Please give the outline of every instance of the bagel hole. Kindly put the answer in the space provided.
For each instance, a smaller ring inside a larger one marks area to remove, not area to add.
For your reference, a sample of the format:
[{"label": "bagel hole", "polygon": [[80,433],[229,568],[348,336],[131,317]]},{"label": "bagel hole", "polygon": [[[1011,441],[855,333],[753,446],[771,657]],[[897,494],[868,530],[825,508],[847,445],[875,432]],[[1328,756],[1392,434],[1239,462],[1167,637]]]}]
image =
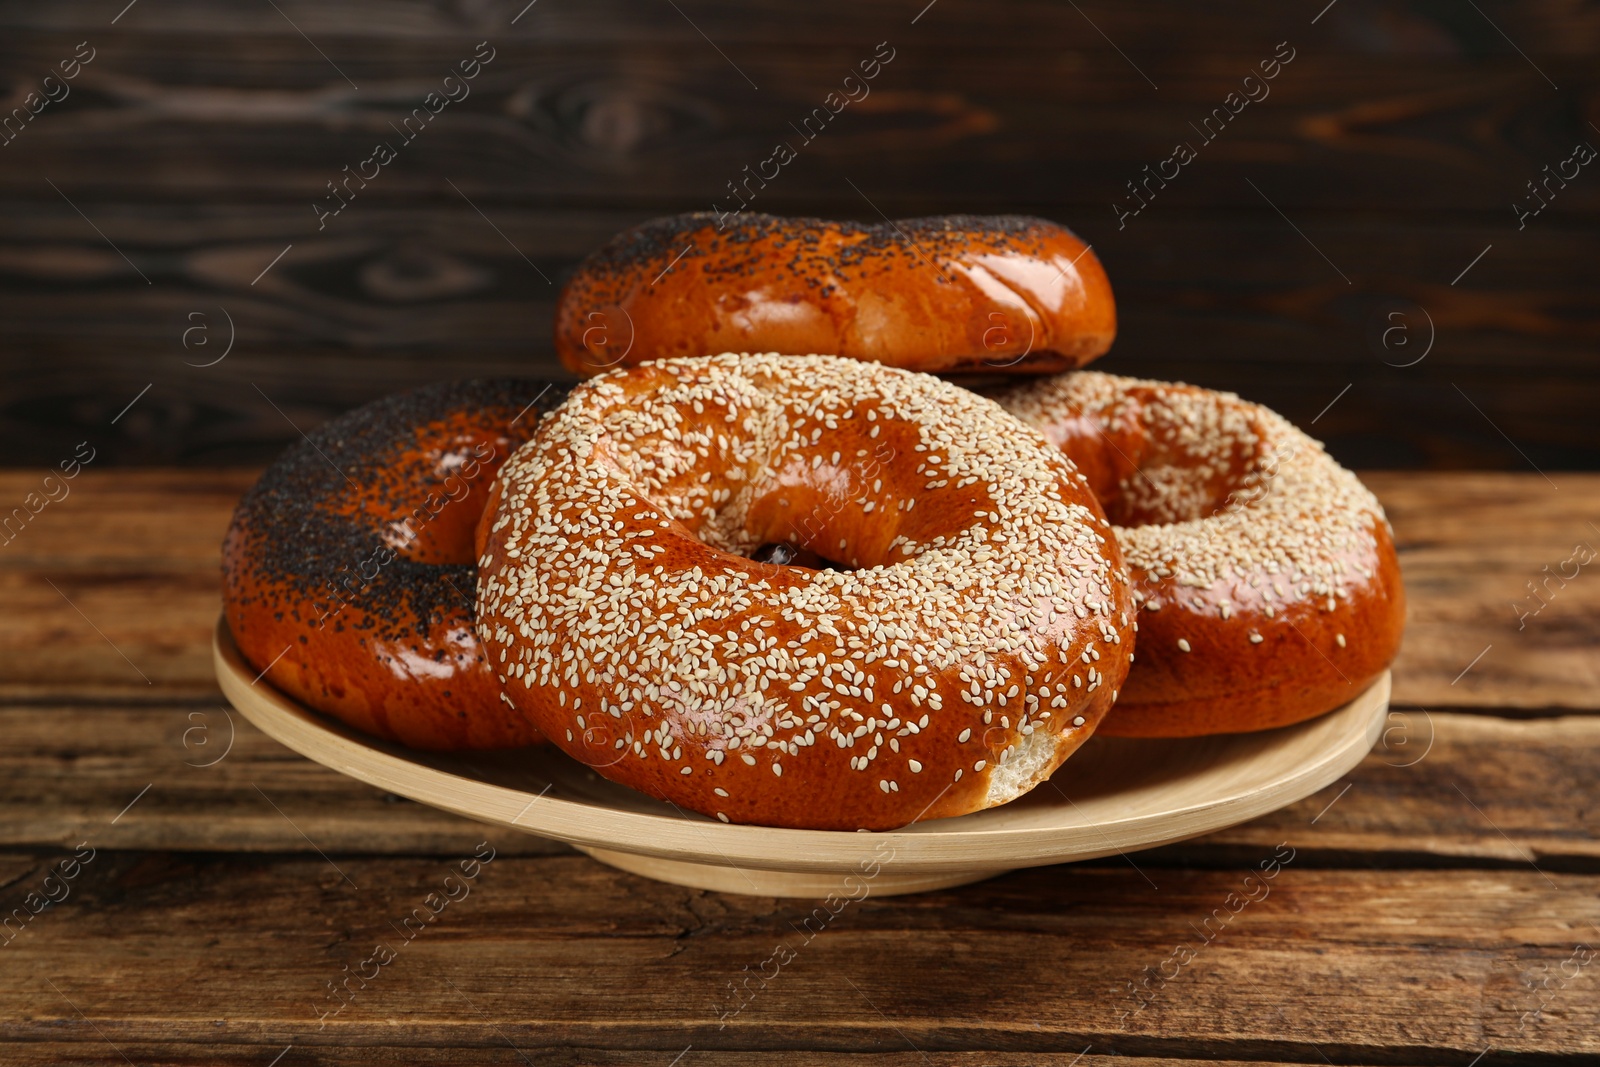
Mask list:
[{"label": "bagel hole", "polygon": [[1126,411],[1126,421],[1086,420],[1062,446],[1084,468],[1110,522],[1125,528],[1205,519],[1254,502],[1268,489],[1276,466],[1265,452],[1263,427],[1237,403],[1224,403],[1219,397],[1182,392],[1169,395],[1143,391],[1137,406]]},{"label": "bagel hole", "polygon": [[627,484],[652,483],[639,496],[670,519],[678,533],[717,550],[761,564],[812,572],[848,572],[900,565],[920,553],[921,547],[972,523],[994,507],[985,486],[956,484],[941,474],[949,458],[923,444],[923,425],[884,409],[876,399],[842,407],[756,421],[730,437],[728,407],[700,397],[699,408],[679,417],[672,434],[620,434],[599,453]]},{"label": "bagel hole", "polygon": [[920,552],[919,545],[949,534],[964,516],[987,511],[992,503],[982,486],[929,488],[925,483],[938,477],[948,458],[922,443],[923,426],[871,402],[828,413],[829,429],[824,436],[813,426],[800,442],[786,441],[784,451],[769,463],[770,475],[750,487],[742,530],[757,546],[784,545],[802,552],[791,565],[809,569],[847,572],[897,566]]},{"label": "bagel hole", "polygon": [[855,570],[850,565],[829,559],[796,542],[787,541],[764,543],[748,557],[757,562],[769,565],[797,567],[803,569],[844,571]]}]

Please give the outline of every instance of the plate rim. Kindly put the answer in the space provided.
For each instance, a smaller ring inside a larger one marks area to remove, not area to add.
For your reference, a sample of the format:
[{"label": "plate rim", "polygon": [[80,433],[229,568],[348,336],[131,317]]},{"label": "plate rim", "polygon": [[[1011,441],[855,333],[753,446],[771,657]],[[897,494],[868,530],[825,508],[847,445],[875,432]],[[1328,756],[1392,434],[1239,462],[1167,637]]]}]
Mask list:
[{"label": "plate rim", "polygon": [[[1342,707],[1280,731],[1324,729],[1340,742],[1263,787],[1240,787],[1235,793],[1165,811],[1138,813],[1123,819],[1074,825],[947,829],[968,815],[879,832],[816,830],[722,823],[687,811],[680,817],[627,810],[536,794],[411,761],[376,746],[381,743],[297,702],[256,675],[238,650],[224,616],[219,616],[211,644],[218,683],[231,705],[262,732],[302,756],[363,783],[463,817],[573,845],[700,864],[777,871],[849,873],[882,857],[881,842],[889,841],[896,870],[928,873],[1010,869],[1094,858],[1150,848],[1214,832],[1277,810],[1325,788],[1359,763],[1378,741],[1388,712],[1392,672],[1386,669],[1370,686]],[[416,781],[429,783],[434,789],[408,788]]]}]

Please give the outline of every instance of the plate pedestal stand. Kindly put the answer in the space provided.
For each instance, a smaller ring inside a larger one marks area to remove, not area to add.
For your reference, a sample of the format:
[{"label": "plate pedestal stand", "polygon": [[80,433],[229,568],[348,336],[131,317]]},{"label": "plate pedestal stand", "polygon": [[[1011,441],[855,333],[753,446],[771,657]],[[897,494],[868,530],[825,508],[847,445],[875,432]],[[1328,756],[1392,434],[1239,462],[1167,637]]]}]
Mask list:
[{"label": "plate pedestal stand", "polygon": [[1008,873],[1006,869],[949,873],[893,872],[893,862],[881,865],[876,874],[768,870],[666,859],[579,845],[580,850],[600,862],[646,878],[694,888],[748,895],[826,899],[829,895],[857,899],[924,892],[969,884]]}]

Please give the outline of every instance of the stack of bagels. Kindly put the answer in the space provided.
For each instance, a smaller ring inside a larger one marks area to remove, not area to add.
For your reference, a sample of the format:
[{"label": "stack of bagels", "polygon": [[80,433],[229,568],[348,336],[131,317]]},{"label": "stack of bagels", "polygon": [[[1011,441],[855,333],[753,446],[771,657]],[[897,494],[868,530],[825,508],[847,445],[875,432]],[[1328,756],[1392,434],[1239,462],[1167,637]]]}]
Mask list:
[{"label": "stack of bagels", "polygon": [[334,420],[288,451],[242,499],[224,547],[225,618],[244,657],[287,695],[377,736],[429,749],[507,748],[548,741],[612,780],[724,822],[844,830],[881,830],[1006,804],[1044,780],[1092,734],[1175,738],[1280,727],[1331,711],[1362,693],[1395,657],[1405,608],[1390,528],[1376,499],[1314,441],[1275,413],[1225,392],[1077,370],[1110,348],[1117,324],[1110,286],[1094,253],[1066,229],[1038,218],[953,216],[871,225],[759,216],[679,215],[625,231],[581,263],[556,310],[556,350],[580,385],[517,380],[448,383],[386,398]]}]

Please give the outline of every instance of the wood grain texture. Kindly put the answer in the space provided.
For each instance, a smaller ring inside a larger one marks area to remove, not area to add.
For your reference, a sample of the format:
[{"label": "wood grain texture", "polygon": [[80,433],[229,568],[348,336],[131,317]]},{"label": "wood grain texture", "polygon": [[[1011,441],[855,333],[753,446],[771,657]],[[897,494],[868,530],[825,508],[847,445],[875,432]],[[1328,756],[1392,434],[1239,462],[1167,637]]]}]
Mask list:
[{"label": "wood grain texture", "polygon": [[[296,429],[397,388],[457,376],[516,373],[563,376],[550,347],[555,288],[585,252],[652,211],[488,209],[493,226],[459,200],[406,208],[358,201],[316,242],[299,239],[310,205],[91,205],[94,221],[156,284],[148,285],[62,201],[31,207],[1,243],[0,368],[11,386],[0,400],[0,433],[10,463],[52,463],[87,438],[118,464],[263,462],[296,437]],[[1318,246],[1352,279],[1350,286],[1268,207],[1207,216],[1153,212],[1119,232],[1107,216],[1035,205],[1080,229],[1110,270],[1120,307],[1120,339],[1098,366],[1113,373],[1183,380],[1233,391],[1272,407],[1324,439],[1342,462],[1360,467],[1556,468],[1600,465],[1586,382],[1600,325],[1593,295],[1593,226],[1534,227],[1509,241],[1498,223],[1341,217],[1310,225]],[[1455,287],[1448,283],[1490,244],[1496,247]],[[109,423],[147,384],[153,387],[114,427]],[[834,214],[864,214],[860,201],[834,204]],[[294,247],[263,277],[256,279],[291,242]]]},{"label": "wood grain texture", "polygon": [[[1600,18],[1561,0],[1490,0],[1478,6],[1487,18],[1428,4],[1346,0],[1324,13],[1320,4],[1268,7],[1242,0],[1227,0],[1199,9],[1180,0],[1147,0],[1136,5],[1093,3],[1085,7],[1094,24],[1048,0],[1010,0],[1002,24],[1021,44],[1045,35],[1084,50],[1111,50],[1094,25],[1128,49],[1169,53],[1187,48],[1220,53],[1238,47],[1241,25],[1275,41],[1284,31],[1303,28],[1320,13],[1330,51],[1427,57],[1513,55],[1515,47],[1493,29],[1498,26],[1530,53],[1584,56],[1600,44]],[[588,4],[538,10],[513,21],[522,8],[428,0],[402,0],[382,6],[383,19],[373,18],[373,8],[358,2],[330,7],[307,0],[290,0],[277,5],[304,29],[351,39],[424,40],[498,32],[509,38],[561,41],[705,43],[693,26],[720,41],[823,46],[850,35],[868,35],[885,26],[925,25],[924,34],[968,41],[985,37],[1002,23],[992,10],[959,4],[929,12],[891,0],[823,3],[805,11],[774,5],[753,8],[736,0],[696,0],[685,10],[693,15],[693,25],[670,10],[638,0],[597,0]],[[251,37],[291,35],[279,16],[242,1],[177,0],[118,23],[117,33],[213,33],[225,29]],[[69,34],[90,19],[74,5],[39,6],[13,0],[0,6],[0,25],[9,29]]]},{"label": "wood grain texture", "polygon": [[[1589,11],[1558,0],[1489,0],[1479,6],[1494,22],[1422,3],[1385,4],[1375,0],[1345,0],[1320,18],[1321,25],[1335,28],[1327,44],[1334,50],[1431,56],[1513,54],[1513,47],[1492,28],[1497,24],[1531,52],[1583,55],[1600,44],[1600,21]],[[453,34],[468,36],[498,29],[513,38],[619,41],[668,40],[684,44],[698,39],[692,27],[673,12],[636,0],[597,0],[591,4],[546,9],[513,22],[521,8],[451,3],[444,0],[403,0],[382,7],[386,19],[373,19],[371,8],[358,3],[328,7],[309,0],[289,0],[278,5],[302,28],[349,37],[432,39]],[[1268,9],[1242,0],[1225,0],[1201,10],[1177,0],[1148,0],[1137,5],[1089,4],[1095,23],[1129,48],[1180,51],[1187,41],[1210,52],[1236,47],[1238,26],[1249,21],[1265,37],[1306,24],[1323,10],[1317,4]],[[886,24],[907,24],[923,10],[890,0],[821,4],[812,12],[774,6],[753,9],[737,0],[696,0],[688,9],[696,25],[718,40],[824,45],[847,33],[866,33]],[[282,19],[240,0],[225,3],[179,0],[118,24],[121,34],[151,31],[208,33],[227,28],[249,36],[290,34]],[[1006,7],[1006,26],[1021,40],[1047,32],[1077,44],[1094,39],[1090,24],[1049,0],[1012,0]],[[68,33],[86,20],[71,4],[45,7],[12,1],[0,6],[0,27]],[[918,19],[931,32],[966,38],[997,26],[993,11],[958,5]]]},{"label": "wood grain texture", "polygon": [[[0,594],[14,609],[0,614],[0,699],[210,701],[217,695],[208,652],[218,608],[219,546],[234,505],[255,475],[246,471],[96,470],[92,464],[72,482],[69,497],[48,505],[0,549]],[[1396,531],[1409,602],[1407,633],[1395,671],[1395,708],[1522,710],[1527,713],[1594,710],[1600,686],[1600,584],[1586,567],[1562,587],[1544,585],[1546,565],[1558,572],[1580,542],[1600,547],[1600,515],[1594,511],[1600,476],[1557,471],[1555,488],[1537,475],[1371,473],[1365,477],[1387,508]],[[8,512],[40,487],[43,472],[0,472],[0,499]],[[1548,605],[1524,619],[1518,613],[1537,606],[1526,585],[1537,578]],[[1487,646],[1494,646],[1463,675],[1464,668]]]},{"label": "wood grain texture", "polygon": [[[613,1050],[542,1043],[509,1045],[485,1025],[482,1043],[468,1047],[420,1047],[386,1044],[319,1046],[306,1041],[287,1047],[307,1063],[457,1065],[536,1063],[579,1065],[637,1064],[642,1061],[669,1063],[674,1051],[642,1053],[632,1049]],[[24,1065],[69,1062],[96,1067],[123,1067],[131,1056],[139,1065],[183,1067],[229,1062],[268,1062],[285,1047],[215,1041],[204,1044],[148,1043],[90,1046],[71,1041],[15,1046],[11,1062]],[[970,1052],[938,1050],[936,1063],[956,1067],[1068,1067],[1080,1063],[1087,1067],[1125,1067],[1125,1058],[1083,1053],[1083,1049],[1058,1052]],[[762,1049],[761,1061],[781,1065],[865,1065],[869,1067],[925,1067],[930,1060],[925,1052],[845,1052],[808,1049]],[[1264,1067],[1272,1061],[1231,1059],[1181,1060],[1170,1056],[1142,1057],[1139,1062],[1164,1067],[1180,1064],[1213,1063],[1226,1067]],[[750,1063],[753,1053],[695,1050],[696,1062],[713,1065]],[[1491,1052],[1481,1063],[1502,1066],[1518,1062],[1509,1053],[1496,1060]]]},{"label": "wood grain texture", "polygon": [[[95,470],[92,465],[66,484],[68,496],[42,506],[0,549],[0,595],[10,608],[0,615],[0,644],[7,652],[0,691],[9,696],[74,694],[92,699],[115,695],[137,700],[176,695],[209,699],[213,690],[209,648],[196,635],[203,616],[215,617],[220,603],[220,544],[236,501],[255,476],[244,472],[191,475],[174,472]],[[30,492],[45,498],[44,471],[0,474],[6,518],[27,505]]]},{"label": "wood grain texture", "polygon": [[[1398,710],[1384,744],[1342,783],[1256,822],[1133,858],[1040,869],[923,897],[860,899],[830,917],[825,903],[722,896],[643,881],[528,836],[504,833],[380,794],[293,755],[237,720],[231,748],[227,716],[193,654],[215,617],[216,542],[249,473],[91,469],[0,550],[4,597],[30,614],[1,613],[0,902],[13,916],[80,842],[96,850],[62,901],[33,916],[0,949],[0,1005],[10,1062],[169,1063],[280,1062],[641,1062],[744,1061],[758,1049],[782,1062],[1005,1063],[1100,1064],[1098,1057],[1437,1065],[1526,1062],[1576,1063],[1600,1053],[1592,968],[1562,973],[1600,934],[1600,848],[1593,831],[1600,716],[1552,712],[1592,710],[1593,593],[1580,576],[1548,604],[1504,656],[1487,655],[1453,688],[1456,648],[1506,582],[1564,548],[1595,496],[1594,477],[1563,473],[1554,490],[1536,475],[1370,475],[1393,517],[1412,594],[1413,630],[1396,679],[1427,699]],[[466,898],[448,906],[335,1016],[326,985],[353,969],[485,839],[499,849]],[[1245,875],[1287,842],[1296,852],[1264,898],[1230,912]],[[0,492],[21,499],[40,474],[0,474]],[[153,680],[145,686],[104,638],[114,640]],[[47,577],[84,609],[105,637],[44,581]],[[1548,674],[1520,667],[1537,653]],[[1174,971],[1175,946],[1193,953]]]},{"label": "wood grain texture", "polygon": [[1596,508],[1597,487],[1586,475],[1561,473],[1557,482],[1534,475],[1463,475],[1414,478],[1397,472],[1369,474],[1365,479],[1383,501],[1396,532],[1409,604],[1408,629],[1396,671],[1397,691],[1405,705],[1427,708],[1497,705],[1527,709],[1594,708],[1600,687],[1600,584],[1587,567],[1567,566],[1579,545],[1600,550],[1600,508]]},{"label": "wood grain texture", "polygon": [[[448,855],[459,848],[462,837],[490,829],[357,783],[286,750],[217,703],[131,706],[14,705],[0,708],[0,734],[9,740],[0,757],[0,848],[49,850],[91,839],[118,850],[278,853],[305,850],[308,840],[331,855]],[[1389,720],[1385,740],[1345,782],[1272,814],[1191,842],[1139,854],[1140,867],[1237,865],[1293,833],[1307,861],[1324,866],[1354,862],[1380,866],[1521,866],[1530,858],[1547,871],[1600,874],[1600,844],[1587,817],[1600,799],[1593,768],[1600,757],[1600,716],[1578,716],[1518,721],[1483,715],[1397,711]],[[568,849],[536,837],[497,832],[498,847],[510,855],[555,854]]]},{"label": "wood grain texture", "polygon": [[[440,889],[456,863],[438,858],[254,857],[101,852],[80,874],[70,899],[34,918],[4,953],[0,1008],[12,1040],[294,1044],[557,1045],[635,1050],[668,1060],[682,1051],[826,1048],[836,1051],[1098,1051],[1125,1055],[1222,1057],[1368,1063],[1465,1062],[1489,1045],[1503,1051],[1592,1055],[1600,1050],[1600,1006],[1582,973],[1531,1022],[1526,975],[1541,964],[1554,969],[1593,934],[1600,878],[1523,870],[1460,872],[1281,869],[1264,897],[1230,916],[1223,902],[1240,888],[1245,871],[1160,870],[1142,875],[1124,866],[1045,869],[902,902],[865,896],[819,926],[808,903],[718,896],[645,883],[575,856],[496,857],[461,897],[406,942],[399,921]],[[325,984],[358,969],[380,943],[395,956],[336,1016]],[[1137,1003],[1127,995],[1178,946],[1189,945],[1194,959]],[[45,857],[8,856],[11,893],[43,877]],[[483,837],[466,834],[459,855],[468,858]],[[781,945],[790,951],[782,966],[767,964]],[[747,983],[742,1011],[730,985]]]},{"label": "wood grain texture", "polygon": [[[1128,182],[1187,142],[1200,156],[1175,179],[1150,187],[1159,209],[1266,208],[1249,177],[1285,211],[1399,209],[1498,212],[1509,222],[1524,183],[1595,135],[1563,100],[1582,106],[1596,93],[1595,73],[1584,63],[1548,59],[1557,93],[1519,56],[1465,60],[1326,55],[1302,35],[1293,35],[1294,60],[1212,140],[1196,129],[1282,39],[1248,29],[1226,53],[1171,53],[1151,69],[1158,93],[1121,56],[1005,40],[923,43],[887,29],[821,46],[751,45],[736,68],[709,46],[663,41],[622,44],[495,41],[496,54],[461,102],[447,107],[410,141],[397,129],[475,47],[472,35],[355,48],[335,70],[296,34],[217,41],[200,57],[190,36],[155,35],[100,45],[65,101],[44,111],[6,149],[0,196],[57,199],[41,172],[75,198],[218,199],[213,176],[229,175],[228,197],[301,202],[307,240],[317,229],[309,205],[383,141],[400,156],[355,193],[355,204],[455,197],[445,179],[485,205],[559,201],[578,205],[733,204],[726,186],[787,141],[800,157],[755,195],[765,209],[788,214],[830,201],[868,209],[843,178],[916,213],[938,212],[982,198],[1092,207],[1108,221]],[[896,51],[864,96],[809,141],[795,129],[885,38]],[[10,68],[47,75],[73,44],[19,34],[3,53]],[[1577,180],[1558,190],[1555,210],[1591,217],[1600,205],[1596,183]]]},{"label": "wood grain texture", "polygon": [[[72,88],[0,150],[0,199],[14,222],[0,241],[0,371],[17,384],[0,402],[0,445],[12,462],[46,462],[61,446],[98,433],[115,463],[261,462],[293,432],[258,415],[249,381],[277,380],[287,404],[325,413],[441,371],[548,370],[552,281],[615,230],[649,215],[729,204],[725,184],[765,158],[881,39],[897,50],[866,98],[848,108],[757,196],[757,209],[861,218],[953,211],[1037,211],[1079,228],[1107,263],[1122,306],[1123,336],[1107,368],[1233,389],[1308,421],[1348,384],[1357,388],[1318,423],[1341,460],[1360,467],[1524,468],[1595,468],[1600,456],[1586,419],[1600,385],[1588,357],[1597,336],[1593,244],[1600,183],[1583,175],[1557,190],[1549,208],[1520,229],[1511,204],[1600,123],[1591,53],[1600,21],[1570,3],[1451,5],[1344,0],[1323,12],[1236,2],[1195,11],[1173,2],[1081,7],[1020,0],[978,11],[941,3],[916,20],[889,0],[807,8],[696,2],[685,8],[633,0],[514,13],[479,3],[203,4],[187,1],[110,20],[85,6],[0,5],[0,55],[14,104],[86,36],[97,51]],[[321,231],[311,204],[483,39],[498,50],[467,99],[449,108]],[[1111,206],[1155,163],[1284,39],[1296,59],[1124,229]],[[208,316],[216,339],[223,307],[238,320],[239,351],[211,374],[184,367],[220,352],[180,346],[192,312]],[[110,430],[103,423],[149,383],[147,402]],[[1439,344],[1422,364],[1396,369],[1421,350],[1425,316]],[[1402,310],[1404,351],[1378,344]],[[257,274],[292,242],[290,255],[254,286]],[[1458,287],[1450,282],[1492,244]]]},{"label": "wood grain texture", "polygon": [[[24,1067],[40,1064],[57,1064],[65,1060],[88,1067],[126,1067],[127,1057],[143,1067],[211,1067],[219,1062],[270,1063],[271,1057],[289,1047],[298,1058],[281,1061],[288,1067],[298,1063],[334,1063],[348,1065],[391,1065],[399,1063],[421,1067],[497,1067],[524,1062],[519,1052],[530,1062],[558,1067],[634,1067],[647,1058],[637,1049],[574,1048],[546,1041],[509,1045],[486,1023],[479,1034],[460,1034],[454,1047],[425,1047],[382,1044],[330,1046],[314,1044],[304,1038],[293,1047],[218,1041],[189,1045],[174,1043],[119,1043],[117,1048],[68,1040],[9,1045],[8,1062]],[[1126,1067],[1125,1060],[1078,1052],[939,1052],[938,1064],[956,1067]],[[830,1067],[926,1067],[925,1054],[918,1051],[845,1052],[810,1049],[762,1049],[761,1062],[786,1067],[813,1065]],[[711,1050],[694,1050],[692,1064],[708,1067],[740,1067],[751,1062],[751,1052]],[[1142,1058],[1140,1067],[1186,1067],[1197,1061],[1165,1057]],[[1265,1061],[1216,1060],[1216,1067],[1272,1067]],[[672,1054],[662,1054],[659,1062],[669,1064]]]}]

